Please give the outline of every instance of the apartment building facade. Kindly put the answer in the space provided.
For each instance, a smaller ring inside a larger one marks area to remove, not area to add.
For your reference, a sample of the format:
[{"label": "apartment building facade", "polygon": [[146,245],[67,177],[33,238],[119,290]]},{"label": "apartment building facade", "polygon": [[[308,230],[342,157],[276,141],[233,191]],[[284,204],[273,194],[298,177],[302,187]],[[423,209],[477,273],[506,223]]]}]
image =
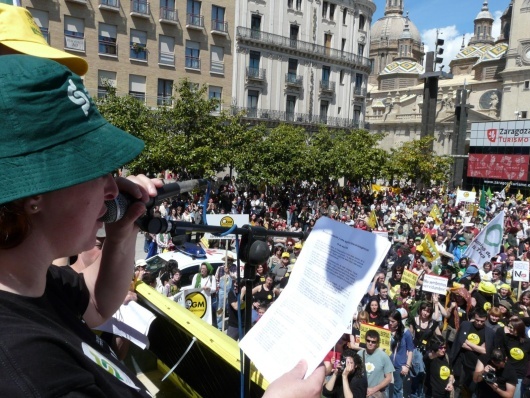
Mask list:
[{"label": "apartment building facade", "polygon": [[193,83],[208,84],[208,96],[220,98],[225,105],[231,103],[233,38],[235,6],[234,2],[223,0],[188,1],[156,0],[150,2],[146,0],[22,0],[21,5],[30,11],[50,45],[86,58],[90,68],[84,77],[85,85],[93,97],[105,94],[105,81],[114,86],[119,94],[130,94],[152,107],[170,104],[175,85],[181,78],[187,78]]},{"label": "apartment building facade", "polygon": [[372,63],[369,58],[370,26],[375,8],[374,2],[367,0],[339,0],[335,1],[313,0],[246,0],[237,2],[235,13],[235,38],[234,65],[232,85],[232,109],[245,112],[247,120],[275,123],[286,122],[297,124],[310,129],[322,124],[332,127],[347,128],[363,127],[366,89]]}]

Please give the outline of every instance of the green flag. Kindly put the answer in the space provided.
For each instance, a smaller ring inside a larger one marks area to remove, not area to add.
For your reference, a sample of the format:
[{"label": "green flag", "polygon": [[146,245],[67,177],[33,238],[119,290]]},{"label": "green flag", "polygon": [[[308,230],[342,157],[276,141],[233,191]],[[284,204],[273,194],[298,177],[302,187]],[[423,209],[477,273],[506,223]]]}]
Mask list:
[{"label": "green flag", "polygon": [[491,191],[489,186],[488,189],[486,192],[487,197],[491,200],[492,196],[493,198],[493,193]]}]

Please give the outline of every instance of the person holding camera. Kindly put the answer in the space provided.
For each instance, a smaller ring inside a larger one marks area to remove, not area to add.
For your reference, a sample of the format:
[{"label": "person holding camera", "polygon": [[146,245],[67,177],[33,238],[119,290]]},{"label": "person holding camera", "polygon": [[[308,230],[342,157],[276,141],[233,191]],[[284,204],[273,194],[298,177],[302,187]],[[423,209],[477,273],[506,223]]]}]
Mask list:
[{"label": "person holding camera", "polygon": [[344,398],[366,398],[368,386],[364,370],[364,365],[360,356],[350,349],[343,350],[341,361],[335,364],[331,376],[324,386],[322,392],[323,397]]},{"label": "person holding camera", "polygon": [[498,397],[505,398],[513,398],[517,383],[517,375],[515,370],[504,354],[501,349],[496,348],[490,354],[485,354],[480,356],[477,362],[473,376],[473,381],[477,384],[476,393],[477,398],[485,397],[490,398]]}]

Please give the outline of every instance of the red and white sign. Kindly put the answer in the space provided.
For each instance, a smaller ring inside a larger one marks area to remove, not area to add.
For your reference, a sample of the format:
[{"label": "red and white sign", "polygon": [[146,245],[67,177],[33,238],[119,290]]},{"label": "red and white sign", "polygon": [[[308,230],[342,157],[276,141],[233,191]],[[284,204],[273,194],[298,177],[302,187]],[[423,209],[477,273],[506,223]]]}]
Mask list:
[{"label": "red and white sign", "polygon": [[495,122],[488,122],[472,123],[471,129],[470,142],[470,147],[530,147],[530,119],[524,120],[505,121]]},{"label": "red and white sign", "polygon": [[469,154],[467,177],[473,177],[504,180],[519,181],[527,181],[528,177],[528,168],[530,157],[529,155],[516,155],[494,154]]}]

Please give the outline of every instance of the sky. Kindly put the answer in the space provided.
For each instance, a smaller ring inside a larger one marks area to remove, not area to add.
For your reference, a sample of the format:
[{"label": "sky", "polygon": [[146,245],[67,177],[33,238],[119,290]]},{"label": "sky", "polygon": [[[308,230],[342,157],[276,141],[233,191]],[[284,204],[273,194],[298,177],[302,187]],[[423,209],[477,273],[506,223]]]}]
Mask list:
[{"label": "sky", "polygon": [[[447,67],[443,70],[449,71],[448,67],[450,60],[455,58],[462,45],[462,35],[465,35],[465,45],[471,38],[474,26],[473,21],[482,8],[483,0],[404,0],[404,10],[409,12],[409,17],[419,30],[425,45],[425,52],[434,50],[437,28],[440,32],[439,37],[445,40],[444,46],[443,63]],[[488,0],[488,8],[494,19],[492,30],[492,36],[496,39],[500,33],[500,16],[509,4],[510,0]],[[377,7],[376,11],[373,17],[374,22],[383,17],[386,0],[373,0]]]}]

